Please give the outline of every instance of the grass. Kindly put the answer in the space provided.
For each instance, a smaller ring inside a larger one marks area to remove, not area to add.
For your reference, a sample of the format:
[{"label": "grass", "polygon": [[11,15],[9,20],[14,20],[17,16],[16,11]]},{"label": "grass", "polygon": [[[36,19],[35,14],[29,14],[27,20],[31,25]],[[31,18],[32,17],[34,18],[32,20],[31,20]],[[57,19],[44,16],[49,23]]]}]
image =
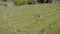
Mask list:
[{"label": "grass", "polygon": [[40,4],[30,5],[16,6],[12,7],[4,6],[0,6],[0,34],[60,34],[60,5],[55,4],[51,3],[53,4]]}]

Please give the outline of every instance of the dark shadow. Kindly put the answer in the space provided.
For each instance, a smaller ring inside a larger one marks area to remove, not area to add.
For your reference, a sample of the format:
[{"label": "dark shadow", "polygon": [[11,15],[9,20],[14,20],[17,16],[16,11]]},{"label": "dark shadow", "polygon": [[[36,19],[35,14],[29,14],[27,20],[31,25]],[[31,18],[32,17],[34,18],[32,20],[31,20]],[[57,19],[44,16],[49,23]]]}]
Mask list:
[{"label": "dark shadow", "polygon": [[26,3],[30,5],[33,3]]},{"label": "dark shadow", "polygon": [[45,0],[37,0],[38,3],[44,3]]},{"label": "dark shadow", "polygon": [[44,3],[52,3],[52,0],[48,0]]}]

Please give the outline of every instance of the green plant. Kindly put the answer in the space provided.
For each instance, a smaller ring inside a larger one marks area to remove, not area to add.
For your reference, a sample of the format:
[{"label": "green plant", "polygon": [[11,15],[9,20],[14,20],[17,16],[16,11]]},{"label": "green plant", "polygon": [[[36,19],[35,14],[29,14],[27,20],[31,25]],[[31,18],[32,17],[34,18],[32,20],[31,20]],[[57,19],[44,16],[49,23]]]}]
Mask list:
[{"label": "green plant", "polygon": [[14,4],[18,6],[21,5],[25,4],[25,0],[14,0]]},{"label": "green plant", "polygon": [[37,2],[34,0],[27,0],[27,4],[35,4]]},{"label": "green plant", "polygon": [[37,2],[34,0],[14,0],[14,4],[18,6],[20,5],[29,4],[35,4]]}]

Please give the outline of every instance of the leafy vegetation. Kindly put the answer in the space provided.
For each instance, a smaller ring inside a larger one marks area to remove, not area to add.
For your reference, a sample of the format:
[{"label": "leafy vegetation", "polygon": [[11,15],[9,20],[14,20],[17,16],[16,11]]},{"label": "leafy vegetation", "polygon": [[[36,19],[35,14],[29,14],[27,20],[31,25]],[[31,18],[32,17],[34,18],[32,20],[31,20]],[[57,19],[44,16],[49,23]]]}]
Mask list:
[{"label": "leafy vegetation", "polygon": [[14,4],[18,6],[21,5],[25,4],[25,0],[15,0],[14,3]]},{"label": "leafy vegetation", "polygon": [[12,7],[4,6],[0,6],[0,34],[60,34],[60,5],[56,4],[51,3],[53,4],[38,4],[32,5],[28,5],[18,6],[20,7],[16,6]]},{"label": "leafy vegetation", "polygon": [[27,4],[35,4],[37,2],[34,0],[14,0],[14,4],[18,6],[20,5]]},{"label": "leafy vegetation", "polygon": [[37,2],[34,0],[27,0],[27,4],[35,4]]}]

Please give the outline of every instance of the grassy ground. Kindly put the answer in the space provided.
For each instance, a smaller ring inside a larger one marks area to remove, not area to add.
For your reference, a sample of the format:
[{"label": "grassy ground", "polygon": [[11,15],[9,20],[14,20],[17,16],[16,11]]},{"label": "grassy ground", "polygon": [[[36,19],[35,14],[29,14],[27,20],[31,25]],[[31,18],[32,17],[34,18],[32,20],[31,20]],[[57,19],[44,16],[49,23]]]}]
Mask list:
[{"label": "grassy ground", "polygon": [[60,34],[60,5],[54,4],[36,4],[34,5],[25,5],[17,7],[18,6],[10,7],[4,6],[0,6],[0,34]]}]

